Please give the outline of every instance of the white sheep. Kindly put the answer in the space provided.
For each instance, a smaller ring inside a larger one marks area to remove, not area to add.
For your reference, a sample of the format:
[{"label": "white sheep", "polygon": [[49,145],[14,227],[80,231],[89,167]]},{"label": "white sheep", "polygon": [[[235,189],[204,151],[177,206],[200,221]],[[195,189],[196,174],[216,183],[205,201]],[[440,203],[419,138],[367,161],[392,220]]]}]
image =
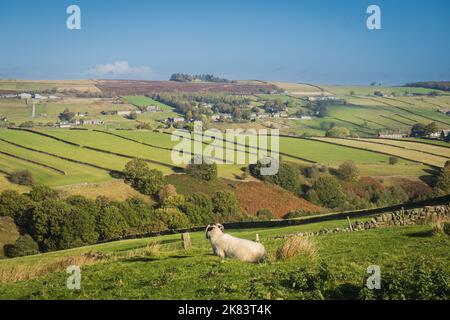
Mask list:
[{"label": "white sheep", "polygon": [[239,238],[223,233],[224,228],[222,224],[211,224],[206,227],[206,238],[210,241],[214,254],[222,258],[235,258],[242,261],[249,262],[260,262],[265,258],[266,252],[264,246],[260,243],[255,242],[248,240]]}]

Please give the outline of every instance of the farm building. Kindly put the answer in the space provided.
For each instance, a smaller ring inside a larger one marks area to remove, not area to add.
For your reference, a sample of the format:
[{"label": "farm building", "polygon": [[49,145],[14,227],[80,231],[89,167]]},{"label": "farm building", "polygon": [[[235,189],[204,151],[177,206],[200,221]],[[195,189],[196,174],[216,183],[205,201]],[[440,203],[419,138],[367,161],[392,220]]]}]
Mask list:
[{"label": "farm building", "polygon": [[168,118],[168,122],[171,123],[176,123],[183,122],[186,120],[183,118],[179,117],[175,117],[173,118]]},{"label": "farm building", "polygon": [[143,109],[147,112],[152,112],[150,113],[158,112],[162,112],[162,111],[161,107],[153,105],[151,105],[146,107]]},{"label": "farm building", "polygon": [[32,95],[27,93],[20,93],[22,94],[18,94],[18,97],[23,100],[27,100],[32,98]]},{"label": "farm building", "polygon": [[405,137],[406,137],[406,135],[401,133],[388,133],[382,134],[384,133],[379,133],[378,136],[378,138],[387,139],[401,139]]},{"label": "farm building", "polygon": [[81,124],[84,125],[99,125],[105,123],[101,120],[97,119],[92,119],[94,120],[81,120]]}]

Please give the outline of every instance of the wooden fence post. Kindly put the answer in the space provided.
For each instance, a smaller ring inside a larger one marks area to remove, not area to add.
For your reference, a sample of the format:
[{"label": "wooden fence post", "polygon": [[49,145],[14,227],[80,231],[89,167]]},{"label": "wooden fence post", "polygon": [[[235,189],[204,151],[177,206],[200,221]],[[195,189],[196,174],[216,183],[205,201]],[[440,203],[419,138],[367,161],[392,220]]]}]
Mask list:
[{"label": "wooden fence post", "polygon": [[349,224],[350,231],[353,231],[353,229],[349,216],[347,216],[348,226]]},{"label": "wooden fence post", "polygon": [[191,246],[190,234],[188,233],[183,233],[181,236],[181,238],[183,242],[183,247],[186,252]]}]

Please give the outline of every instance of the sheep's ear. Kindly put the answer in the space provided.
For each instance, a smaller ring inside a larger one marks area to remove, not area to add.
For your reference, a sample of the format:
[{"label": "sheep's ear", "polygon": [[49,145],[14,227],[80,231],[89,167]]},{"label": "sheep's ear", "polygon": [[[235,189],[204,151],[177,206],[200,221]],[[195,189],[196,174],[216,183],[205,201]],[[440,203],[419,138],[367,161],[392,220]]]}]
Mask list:
[{"label": "sheep's ear", "polygon": [[222,232],[224,230],[224,226],[223,225],[218,223],[217,226]]},{"label": "sheep's ear", "polygon": [[208,233],[210,230],[212,226],[210,223],[206,228],[205,231],[206,239],[209,239],[208,234]]}]

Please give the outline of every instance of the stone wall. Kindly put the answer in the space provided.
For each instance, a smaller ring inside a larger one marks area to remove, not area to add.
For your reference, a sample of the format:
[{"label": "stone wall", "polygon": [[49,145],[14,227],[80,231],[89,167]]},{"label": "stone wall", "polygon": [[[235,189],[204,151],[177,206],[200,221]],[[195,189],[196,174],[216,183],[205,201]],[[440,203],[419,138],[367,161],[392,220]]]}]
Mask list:
[{"label": "stone wall", "polygon": [[382,227],[401,226],[413,225],[425,223],[427,221],[432,219],[433,217],[444,216],[450,217],[450,205],[443,205],[439,206],[427,206],[425,207],[407,210],[402,209],[389,213],[384,213],[376,216],[367,221],[351,221],[348,225],[348,227],[342,228],[337,227],[332,229],[326,228],[320,230],[316,232],[300,232],[298,233],[280,236],[276,236],[275,238],[284,238],[295,235],[300,236],[315,236],[333,233],[359,231],[378,228]]}]

